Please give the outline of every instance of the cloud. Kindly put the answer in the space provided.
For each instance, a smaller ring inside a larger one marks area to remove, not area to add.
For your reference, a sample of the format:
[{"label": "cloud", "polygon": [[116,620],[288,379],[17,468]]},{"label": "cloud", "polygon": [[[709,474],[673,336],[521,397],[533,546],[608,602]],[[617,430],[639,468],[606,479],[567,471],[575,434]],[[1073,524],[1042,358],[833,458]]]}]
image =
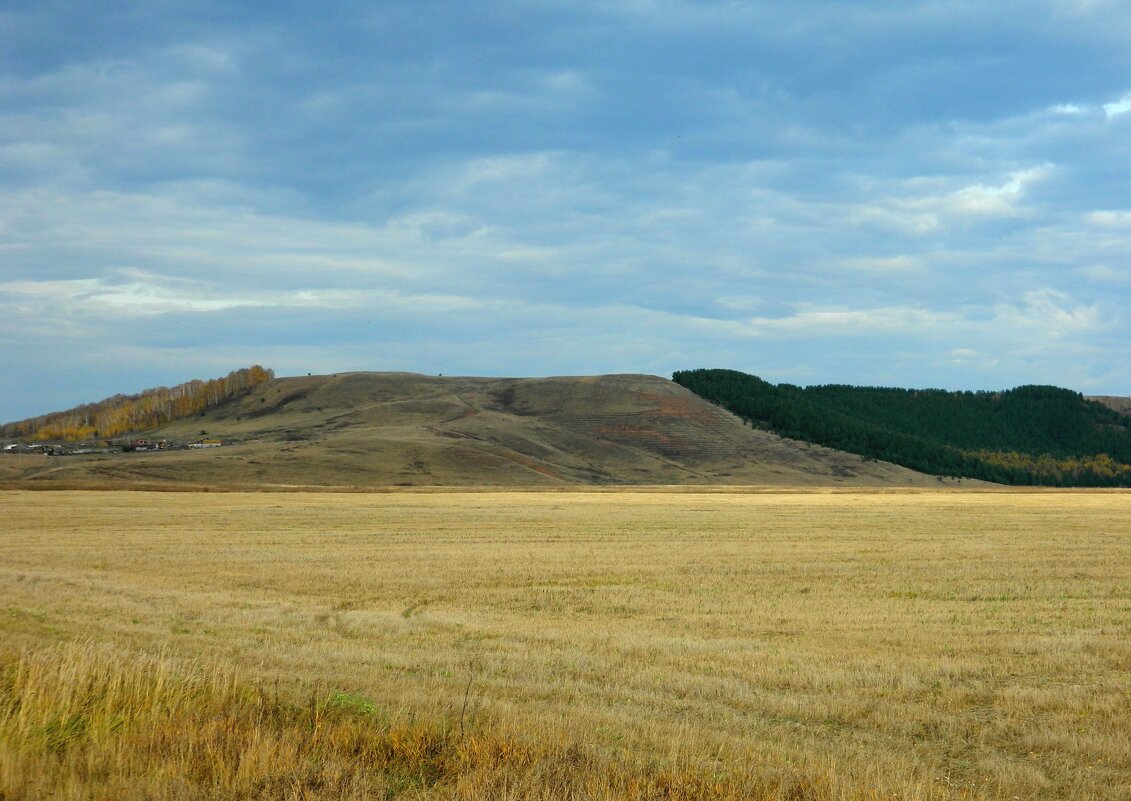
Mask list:
[{"label": "cloud", "polygon": [[0,302],[21,311],[52,316],[62,310],[71,315],[80,310],[79,315],[100,309],[113,314],[137,315],[158,314],[174,311],[193,311],[206,312],[252,305],[260,305],[258,301],[213,296],[209,297],[206,293],[185,293],[184,282],[174,282],[179,286],[160,286],[163,281],[155,282],[155,276],[138,276],[143,279],[114,283],[99,279],[81,279],[46,281],[23,281],[0,283]]},{"label": "cloud", "polygon": [[898,229],[915,235],[931,233],[953,225],[961,225],[973,220],[1016,217],[1028,212],[1023,204],[1028,189],[1050,172],[1051,166],[1043,165],[1012,172],[995,183],[974,183],[947,189],[947,185],[956,183],[952,178],[917,178],[904,182],[897,196],[891,197],[881,205],[868,204],[852,211],[850,219],[862,223],[874,223]]},{"label": "cloud", "polygon": [[545,4],[490,0],[308,9],[247,4],[217,10],[183,3],[91,9],[42,5],[5,12],[0,43],[0,358],[11,365],[88,360],[112,365],[116,348],[162,377],[178,363],[191,373],[220,359],[270,354],[280,371],[351,367],[519,373],[671,370],[710,363],[806,380],[972,383],[1110,381],[1107,391],[1124,393],[1131,301],[1122,266],[1131,243],[1131,166],[1124,137],[1131,10],[1115,2],[952,4],[663,2]]},{"label": "cloud", "polygon": [[1125,269],[1121,270],[1106,264],[1093,264],[1080,268],[1079,273],[1088,280],[1101,284],[1117,286],[1131,286],[1131,272]]},{"label": "cloud", "polygon": [[960,214],[996,216],[1014,216],[1020,213],[1019,204],[1028,186],[1038,180],[1048,171],[1048,167],[1036,167],[1011,173],[1005,181],[999,185],[977,184],[960,189],[943,198],[938,205],[952,213]]},{"label": "cloud", "polygon": [[1002,362],[999,358],[986,354],[978,350],[969,348],[954,348],[949,353],[950,359],[946,361],[952,367],[965,370],[970,369],[984,373],[997,369]]},{"label": "cloud", "polygon": [[[722,324],[732,336],[758,339],[871,340],[896,337],[901,341],[920,340],[924,341],[987,340],[995,343],[1030,346],[1036,336],[1043,340],[1060,340],[1116,327],[1099,305],[1078,303],[1066,293],[1049,289],[1028,291],[1012,302],[942,310],[918,306],[893,306],[858,309],[801,308],[778,317],[753,317]],[[961,352],[965,348],[954,348],[951,353]]]},{"label": "cloud", "polygon": [[1103,104],[1103,109],[1106,115],[1113,118],[1124,114],[1131,110],[1131,93],[1127,93],[1118,100]]},{"label": "cloud", "polygon": [[922,260],[906,255],[883,257],[863,257],[844,259],[838,262],[839,267],[848,271],[868,275],[882,276],[882,275],[923,273],[927,269]]},{"label": "cloud", "polygon": [[780,318],[752,318],[737,326],[735,330],[755,337],[864,337],[913,333],[920,334],[953,325],[958,319],[955,315],[913,307],[886,307],[854,310],[805,310]]},{"label": "cloud", "polygon": [[1071,334],[1110,330],[1113,326],[1106,321],[1098,303],[1090,305],[1076,303],[1067,293],[1049,289],[1038,289],[1025,293],[1019,305],[999,304],[995,307],[995,324],[1011,333],[1027,335],[1031,332],[1052,338],[1061,338]]}]

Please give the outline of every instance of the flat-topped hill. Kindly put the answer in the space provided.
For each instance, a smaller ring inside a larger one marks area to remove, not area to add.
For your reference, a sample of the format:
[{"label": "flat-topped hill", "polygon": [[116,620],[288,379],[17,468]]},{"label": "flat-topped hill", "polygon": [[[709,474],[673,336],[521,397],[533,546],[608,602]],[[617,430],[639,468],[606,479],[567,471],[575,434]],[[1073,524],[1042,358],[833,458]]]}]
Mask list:
[{"label": "flat-topped hill", "polygon": [[434,377],[407,373],[350,373],[269,380],[239,397],[146,433],[147,438],[189,441],[207,438],[232,443],[215,449],[54,457],[25,455],[0,458],[0,480],[77,485],[310,486],[374,488],[384,486],[544,486],[641,484],[726,484],[894,486],[938,485],[938,480],[904,468],[790,440],[749,427],[737,417],[664,378],[642,375],[539,378]]}]

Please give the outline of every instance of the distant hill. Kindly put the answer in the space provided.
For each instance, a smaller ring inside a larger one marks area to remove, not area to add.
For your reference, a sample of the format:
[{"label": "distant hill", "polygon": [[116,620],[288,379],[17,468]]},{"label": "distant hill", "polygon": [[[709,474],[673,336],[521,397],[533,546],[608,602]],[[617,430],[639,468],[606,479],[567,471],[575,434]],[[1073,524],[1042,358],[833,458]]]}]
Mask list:
[{"label": "distant hill", "polygon": [[764,429],[790,438],[888,461],[932,474],[965,477],[1010,484],[1068,486],[1131,486],[1131,419],[1114,404],[1102,404],[1066,389],[1048,386],[1023,386],[1000,392],[957,392],[832,385],[801,387],[788,384],[775,385],[757,377],[732,370],[711,369],[676,372],[673,381]]},{"label": "distant hill", "polygon": [[1131,415],[1131,397],[1115,396],[1087,396],[1086,400],[1097,402],[1123,415]]},{"label": "distant hill", "polygon": [[901,467],[790,440],[748,426],[737,417],[665,378],[640,375],[543,378],[443,378],[404,373],[352,373],[273,379],[191,416],[161,425],[145,434],[153,441],[187,442],[204,438],[224,442],[224,447],[198,450],[58,456],[0,455],[0,480],[10,485],[222,487],[304,486],[376,488],[390,486],[556,486],[686,484],[747,484],[794,486],[938,486],[938,480]]}]

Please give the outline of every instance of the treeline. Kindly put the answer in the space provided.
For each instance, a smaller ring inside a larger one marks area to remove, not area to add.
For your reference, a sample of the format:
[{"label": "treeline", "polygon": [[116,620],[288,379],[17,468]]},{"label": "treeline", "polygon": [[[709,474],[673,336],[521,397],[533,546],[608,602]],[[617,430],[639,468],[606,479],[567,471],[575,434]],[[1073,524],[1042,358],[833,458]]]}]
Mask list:
[{"label": "treeline", "polygon": [[194,380],[169,388],[163,387],[147,390],[135,395],[116,395],[99,402],[0,426],[0,434],[3,438],[31,441],[75,441],[110,438],[155,428],[178,419],[195,415],[206,409],[243,394],[275,377],[272,370],[255,365],[231,372],[227,376],[210,380]]},{"label": "treeline", "polygon": [[915,390],[837,385],[801,387],[789,384],[772,384],[757,377],[732,370],[702,369],[676,372],[673,380],[704,398],[726,408],[756,426],[787,437],[891,462],[934,475],[975,478],[1004,484],[1064,486],[1131,486],[1131,418],[1060,387],[1028,385],[1002,392],[951,392],[937,389]]}]

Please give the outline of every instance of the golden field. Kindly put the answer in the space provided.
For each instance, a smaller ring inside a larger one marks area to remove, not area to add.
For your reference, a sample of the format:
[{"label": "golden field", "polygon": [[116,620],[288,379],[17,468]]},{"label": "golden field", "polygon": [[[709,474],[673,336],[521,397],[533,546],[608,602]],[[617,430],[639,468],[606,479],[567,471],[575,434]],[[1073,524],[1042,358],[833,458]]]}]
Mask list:
[{"label": "golden field", "polygon": [[314,798],[1120,799],[1131,799],[1131,493],[989,491],[638,491],[621,492],[405,492],[378,494],[280,493],[0,492],[0,798]]}]

